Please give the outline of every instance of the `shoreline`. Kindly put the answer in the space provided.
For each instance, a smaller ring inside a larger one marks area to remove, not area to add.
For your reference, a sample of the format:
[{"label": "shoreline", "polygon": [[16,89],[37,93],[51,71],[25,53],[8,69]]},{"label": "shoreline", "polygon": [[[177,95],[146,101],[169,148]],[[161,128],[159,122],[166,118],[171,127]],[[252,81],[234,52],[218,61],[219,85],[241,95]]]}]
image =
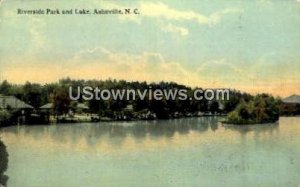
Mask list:
[{"label": "shoreline", "polygon": [[111,122],[127,122],[146,121],[148,122],[153,121],[164,121],[168,120],[185,119],[193,118],[212,117],[223,117],[228,115],[223,115],[219,114],[221,115],[212,115],[194,116],[189,116],[173,118],[163,119],[135,119],[125,120],[107,119],[101,119],[98,121],[93,121],[89,120],[83,121],[85,120],[79,121],[74,121],[76,120],[71,121],[55,122],[46,123],[28,124],[25,123],[23,124],[4,125],[0,126],[0,130],[2,128],[8,127],[19,126],[43,126],[56,125],[73,124],[88,123],[92,123]]},{"label": "shoreline", "polygon": [[230,123],[221,121],[222,125],[225,126],[251,126],[262,125],[266,125],[279,124],[279,121],[271,122],[255,123]]}]

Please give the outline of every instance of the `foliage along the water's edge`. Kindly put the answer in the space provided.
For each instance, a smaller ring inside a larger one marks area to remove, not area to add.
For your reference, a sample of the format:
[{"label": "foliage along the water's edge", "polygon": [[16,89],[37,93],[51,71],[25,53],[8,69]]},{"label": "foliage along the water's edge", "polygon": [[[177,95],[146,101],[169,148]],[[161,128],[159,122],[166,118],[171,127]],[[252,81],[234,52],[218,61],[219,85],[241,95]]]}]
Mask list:
[{"label": "foliage along the water's edge", "polygon": [[[121,111],[129,104],[133,104],[133,112],[150,111],[154,113],[161,119],[168,118],[176,113],[183,115],[196,113],[198,112],[221,113],[228,113],[234,111],[230,115],[229,121],[241,123],[258,122],[264,122],[274,118],[277,114],[277,107],[272,105],[277,103],[272,96],[267,95],[261,96],[253,96],[249,94],[240,92],[236,90],[230,90],[230,97],[228,101],[220,101],[225,106],[221,112],[216,100],[209,102],[206,100],[164,100],[136,100],[132,101],[122,100],[109,100],[105,101],[101,100],[96,100],[84,101],[81,96],[77,102],[85,102],[89,107],[91,113],[96,113],[102,116],[113,117],[116,113]],[[48,103],[53,103],[53,112],[57,115],[66,114],[73,106],[73,104],[69,97],[69,87],[81,87],[85,86],[96,87],[100,89],[136,89],[143,90],[151,88],[152,90],[159,89],[186,89],[189,96],[193,95],[193,88],[172,82],[149,83],[145,82],[118,80],[73,80],[69,78],[65,78],[56,83],[52,83],[43,85],[29,82],[22,85],[11,84],[7,81],[0,82],[0,94],[5,95],[12,95],[37,108]],[[0,118],[7,118],[8,116],[2,110]],[[267,114],[259,110],[261,109],[266,109]],[[257,106],[267,104],[266,108]],[[248,118],[247,113],[252,113]],[[265,98],[261,102],[259,98]],[[270,109],[269,105],[270,103],[272,106]],[[263,116],[268,114],[268,117]]]},{"label": "foliage along the water's edge", "polygon": [[279,99],[275,99],[274,97],[264,94],[260,94],[247,101],[246,102],[243,98],[234,110],[228,114],[228,117],[226,123],[237,124],[247,124],[268,123],[273,123],[279,120],[279,107],[281,102]]},{"label": "foliage along the water's edge", "polygon": [[6,148],[6,147],[2,141],[0,139],[0,185],[1,183],[0,187],[2,185],[6,186],[8,178],[9,177],[4,174],[8,167],[8,154]]}]

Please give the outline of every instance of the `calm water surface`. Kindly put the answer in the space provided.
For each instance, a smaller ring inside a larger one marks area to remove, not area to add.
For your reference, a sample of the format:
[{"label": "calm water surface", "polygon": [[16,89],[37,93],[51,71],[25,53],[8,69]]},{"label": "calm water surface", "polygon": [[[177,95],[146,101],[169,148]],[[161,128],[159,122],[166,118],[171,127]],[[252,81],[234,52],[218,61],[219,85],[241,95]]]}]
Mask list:
[{"label": "calm water surface", "polygon": [[279,186],[300,186],[300,118],[296,117],[286,118],[281,118],[278,124],[246,126],[224,126],[217,122],[220,118],[212,117],[144,122],[126,122],[69,124],[45,126],[25,126],[4,128],[0,130],[1,139],[6,144],[9,155],[9,167],[6,173],[9,177],[8,187],[48,187],[117,186],[147,186],[151,187],[156,186],[251,186]]}]

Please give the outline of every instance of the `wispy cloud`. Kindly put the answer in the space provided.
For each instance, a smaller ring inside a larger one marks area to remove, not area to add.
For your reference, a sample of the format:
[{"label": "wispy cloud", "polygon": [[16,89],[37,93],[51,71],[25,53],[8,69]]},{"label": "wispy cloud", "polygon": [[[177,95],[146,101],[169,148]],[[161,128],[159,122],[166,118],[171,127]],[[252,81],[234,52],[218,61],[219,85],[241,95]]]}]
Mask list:
[{"label": "wispy cloud", "polygon": [[210,15],[210,22],[208,22],[212,25],[219,23],[222,17],[226,15],[231,14],[241,13],[244,11],[236,8],[229,8],[227,9],[223,9],[225,10],[218,11]]},{"label": "wispy cloud", "polygon": [[64,63],[50,63],[28,62],[13,68],[7,67],[4,73],[4,78],[14,82],[24,81],[51,82],[63,77],[69,76],[73,78],[86,79],[105,79],[110,78],[145,81],[172,81],[190,85],[202,85],[196,72],[192,72],[181,63],[167,60],[159,53],[149,52],[144,52],[140,54],[134,54],[117,52],[113,52],[101,47],[95,47],[97,48],[82,50],[72,58]]},{"label": "wispy cloud", "polygon": [[182,11],[184,10],[179,10],[172,8],[165,4],[160,2],[159,3],[147,2],[141,2],[140,5],[141,14],[146,17],[161,18],[163,18],[167,20],[180,21],[195,21],[199,24],[215,24],[219,22],[222,16],[229,14],[237,13],[241,13],[242,11],[243,10],[231,8],[233,9],[226,9],[213,13],[210,15],[205,15],[192,11],[188,10]]},{"label": "wispy cloud", "polygon": [[179,34],[182,36],[187,36],[189,34],[189,30],[187,28],[176,26],[172,24],[168,24],[161,27],[162,31],[167,32]]},{"label": "wispy cloud", "polygon": [[[140,15],[133,15],[119,16],[120,20],[124,21],[124,20],[137,22],[140,23],[143,18],[155,18],[155,19],[159,18],[164,19],[168,21],[193,21],[199,24],[213,25],[219,23],[222,17],[228,14],[240,13],[244,11],[236,8],[230,8],[217,11],[209,15],[205,15],[194,11],[188,10],[179,10],[171,7],[161,2],[153,2],[141,1],[136,8],[138,8],[140,12]],[[124,9],[125,5],[118,3],[106,1],[100,5],[111,8]],[[99,4],[99,2],[95,0],[95,4]]]},{"label": "wispy cloud", "polygon": [[209,18],[203,15],[196,13],[192,11],[182,11],[171,8],[165,4],[161,3],[162,2],[157,3],[147,2],[141,2],[140,5],[140,9],[141,13],[143,16],[156,18],[159,17],[169,20],[194,20],[201,24],[206,24],[209,22]]},{"label": "wispy cloud", "polygon": [[223,16],[230,14],[240,13],[244,11],[236,8],[230,8],[217,11],[209,15],[200,14],[194,11],[188,10],[178,10],[160,2],[148,2],[142,1],[139,5],[139,9],[142,15],[132,17],[128,17],[121,16],[120,19],[127,19],[141,23],[142,18],[152,18],[164,22],[164,24],[161,28],[162,31],[167,32],[176,33],[182,36],[185,36],[189,34],[188,28],[180,26],[177,26],[176,22],[181,21],[195,22],[196,24],[213,26],[219,23]]}]

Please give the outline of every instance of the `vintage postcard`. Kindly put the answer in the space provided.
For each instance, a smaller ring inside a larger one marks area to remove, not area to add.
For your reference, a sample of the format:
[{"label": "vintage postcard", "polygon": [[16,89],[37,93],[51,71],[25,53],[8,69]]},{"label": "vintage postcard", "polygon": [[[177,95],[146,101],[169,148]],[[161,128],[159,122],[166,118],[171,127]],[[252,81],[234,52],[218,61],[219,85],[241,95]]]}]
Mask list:
[{"label": "vintage postcard", "polygon": [[202,187],[300,187],[300,0],[292,0],[135,0],[0,0],[0,187]]}]

